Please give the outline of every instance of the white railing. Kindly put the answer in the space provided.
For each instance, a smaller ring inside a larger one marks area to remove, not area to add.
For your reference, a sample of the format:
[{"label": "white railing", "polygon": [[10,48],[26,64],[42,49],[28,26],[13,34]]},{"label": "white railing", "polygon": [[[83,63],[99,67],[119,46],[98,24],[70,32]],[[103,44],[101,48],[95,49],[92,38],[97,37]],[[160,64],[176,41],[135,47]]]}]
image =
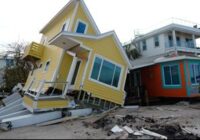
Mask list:
[{"label": "white railing", "polygon": [[168,52],[174,51],[178,50],[176,51],[189,52],[196,53],[200,53],[200,48],[196,46],[195,45],[191,40],[191,42],[181,41],[177,41],[177,45],[173,45],[173,41],[169,41],[165,43],[165,51]]},{"label": "white railing", "polygon": [[[33,80],[30,84],[26,92],[24,93],[32,97],[37,100],[40,99],[44,99],[61,98],[65,98],[65,97],[67,90],[66,90],[68,87],[68,82],[50,82],[43,80],[39,81],[35,80]],[[58,85],[62,85],[62,91],[61,95],[56,95],[55,92],[57,88],[58,90]],[[44,93],[47,92],[48,88],[50,88],[51,86],[51,90],[50,93],[46,94]]]},{"label": "white railing", "polygon": [[200,24],[186,20],[178,18],[177,18],[171,17],[173,18],[170,18],[166,20],[162,21],[159,23],[154,25],[147,28],[141,29],[137,29],[134,31],[135,35],[136,36],[140,36],[152,31],[163,27],[171,24],[177,24],[190,27],[195,28],[200,28]]}]

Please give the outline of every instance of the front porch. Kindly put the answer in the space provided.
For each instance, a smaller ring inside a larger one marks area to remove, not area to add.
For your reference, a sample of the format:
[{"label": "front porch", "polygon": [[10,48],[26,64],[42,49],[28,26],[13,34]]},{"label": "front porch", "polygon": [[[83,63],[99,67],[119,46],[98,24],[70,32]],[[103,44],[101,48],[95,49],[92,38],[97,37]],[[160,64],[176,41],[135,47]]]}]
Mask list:
[{"label": "front porch", "polygon": [[[90,54],[89,50],[85,49],[86,48],[81,47],[80,43],[78,43],[70,39],[64,39],[65,43],[62,43],[62,45],[58,44],[53,44],[60,47],[61,47],[68,56],[70,56],[70,60],[63,64],[62,63],[57,66],[59,69],[57,73],[56,72],[56,79],[52,81],[48,81],[44,79],[43,80],[39,80],[34,78],[30,80],[28,88],[26,90],[25,95],[23,99],[24,105],[25,106],[32,112],[38,112],[51,110],[58,109],[68,108],[72,108],[76,107],[76,104],[74,100],[74,96],[79,96],[77,95],[70,96],[69,93],[71,93],[75,91],[77,91],[77,87],[81,87],[82,84],[83,86],[83,82],[86,72],[86,68],[88,60],[89,54]],[[64,75],[60,74],[61,70],[66,71],[67,71],[66,76]],[[61,80],[57,78],[59,77],[57,76],[62,76]],[[86,61],[86,65],[82,65],[83,61],[85,63]],[[60,61],[63,61],[63,57],[61,57]],[[79,73],[81,68],[83,72]],[[66,69],[66,65],[68,66],[67,70]],[[82,79],[79,78],[82,77]]]}]

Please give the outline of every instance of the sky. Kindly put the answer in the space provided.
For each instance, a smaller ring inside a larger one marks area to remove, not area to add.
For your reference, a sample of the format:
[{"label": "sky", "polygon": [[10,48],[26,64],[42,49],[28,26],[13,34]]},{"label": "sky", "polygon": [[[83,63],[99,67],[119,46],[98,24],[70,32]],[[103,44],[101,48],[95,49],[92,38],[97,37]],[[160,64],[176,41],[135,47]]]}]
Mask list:
[{"label": "sky", "polygon": [[[101,32],[102,33],[112,30],[115,30],[119,38],[122,43],[126,42],[134,38],[134,31],[137,29],[141,29],[148,28],[172,17],[174,17],[198,23],[200,23],[200,17],[199,10],[200,0],[84,0],[89,10]],[[0,51],[6,49],[5,45],[14,42],[29,42],[34,41],[39,42],[42,35],[38,33],[50,19],[70,0],[1,0],[0,3]]]}]

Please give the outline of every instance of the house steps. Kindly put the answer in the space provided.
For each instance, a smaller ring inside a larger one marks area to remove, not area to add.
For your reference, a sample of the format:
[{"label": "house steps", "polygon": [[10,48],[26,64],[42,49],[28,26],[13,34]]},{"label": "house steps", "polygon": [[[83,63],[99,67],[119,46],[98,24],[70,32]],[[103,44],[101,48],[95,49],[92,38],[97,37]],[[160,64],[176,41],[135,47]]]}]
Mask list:
[{"label": "house steps", "polygon": [[0,109],[0,129],[5,130],[9,130],[13,128],[15,128],[32,125],[37,124],[44,122],[53,120],[58,119],[62,117],[62,113],[63,112],[59,111],[43,112],[34,114],[29,111],[23,104],[22,96],[18,93],[15,93],[3,99],[4,107],[3,105]]}]

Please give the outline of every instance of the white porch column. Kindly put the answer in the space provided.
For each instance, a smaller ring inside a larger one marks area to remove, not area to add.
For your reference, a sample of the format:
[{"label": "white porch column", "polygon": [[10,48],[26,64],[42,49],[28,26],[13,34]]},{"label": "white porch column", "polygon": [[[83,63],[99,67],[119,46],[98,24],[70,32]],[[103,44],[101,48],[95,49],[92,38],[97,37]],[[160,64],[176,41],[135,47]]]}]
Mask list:
[{"label": "white porch column", "polygon": [[195,35],[193,33],[192,37],[194,45],[195,48],[196,46],[196,42]]},{"label": "white porch column", "polygon": [[176,34],[175,30],[172,31],[173,41],[173,47],[175,47],[175,52],[177,55],[177,45]]},{"label": "white porch column", "polygon": [[72,79],[75,69],[78,59],[75,55],[73,58],[73,59],[69,72],[66,79],[67,85],[65,87],[62,97],[64,98],[66,96],[68,89],[68,88],[71,83]]}]

